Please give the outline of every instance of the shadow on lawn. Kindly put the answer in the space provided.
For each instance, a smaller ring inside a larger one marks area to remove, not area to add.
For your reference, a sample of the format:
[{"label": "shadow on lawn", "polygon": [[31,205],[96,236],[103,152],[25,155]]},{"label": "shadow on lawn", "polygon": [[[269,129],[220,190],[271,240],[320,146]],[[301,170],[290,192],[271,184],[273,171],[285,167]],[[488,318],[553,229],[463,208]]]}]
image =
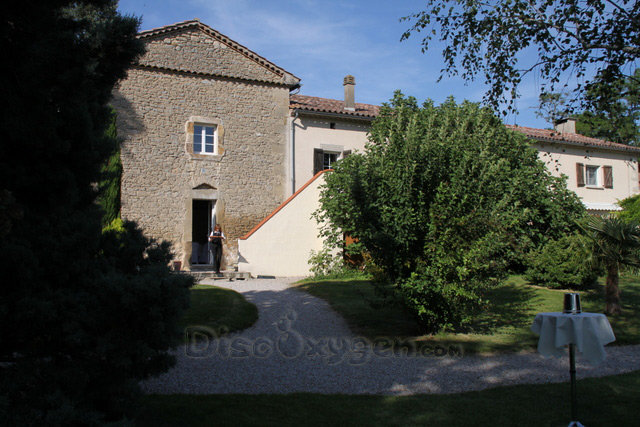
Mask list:
[{"label": "shadow on lawn", "polygon": [[[335,281],[308,283],[298,286],[302,289],[328,301],[347,321],[355,332],[368,337],[394,336],[429,345],[438,344],[463,346],[465,353],[494,352],[508,352],[535,349],[539,337],[529,329],[536,314],[543,311],[561,311],[564,290],[552,290],[541,287],[529,286],[522,276],[513,276],[486,295],[490,306],[473,314],[473,324],[467,327],[431,335],[421,335],[416,323],[400,309],[376,304],[372,307],[371,302],[381,302],[379,296],[374,293],[372,284],[365,280]],[[609,318],[616,336],[616,344],[636,344],[640,339],[640,284],[637,276],[629,275],[621,277],[623,315]],[[602,312],[604,305],[603,285],[599,283],[591,289],[581,290],[584,311]]]},{"label": "shadow on lawn", "polygon": [[[570,415],[569,388],[567,383],[556,384],[518,385],[464,393],[402,396],[323,394],[304,393],[247,395],[231,394],[205,395],[147,395],[142,398],[141,410],[135,421],[138,426],[173,426],[188,427],[217,425],[272,426],[282,427],[303,425],[307,427],[335,425],[398,426],[414,425],[459,426],[556,426],[567,425]],[[580,419],[585,425],[600,426],[613,426],[636,425],[640,412],[637,402],[640,398],[640,373],[630,373],[611,377],[578,380],[579,399],[578,408]]]},{"label": "shadow on lawn", "polygon": [[491,334],[500,328],[509,327],[519,329],[530,325],[532,320],[531,315],[531,311],[535,304],[535,301],[538,297],[534,289],[527,287],[517,285],[513,283],[507,283],[492,290],[488,296],[489,301],[489,305],[487,309],[476,313],[476,322],[471,326],[471,330],[466,332],[473,332],[479,334]]}]

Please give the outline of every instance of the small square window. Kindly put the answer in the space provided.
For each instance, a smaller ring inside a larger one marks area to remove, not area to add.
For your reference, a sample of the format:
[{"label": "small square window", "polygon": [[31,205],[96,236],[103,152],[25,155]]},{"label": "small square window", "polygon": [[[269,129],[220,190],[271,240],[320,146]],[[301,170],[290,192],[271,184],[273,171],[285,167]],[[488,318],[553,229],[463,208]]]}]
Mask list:
[{"label": "small square window", "polygon": [[193,144],[193,152],[199,154],[216,154],[217,150],[217,126],[198,125],[194,125]]}]

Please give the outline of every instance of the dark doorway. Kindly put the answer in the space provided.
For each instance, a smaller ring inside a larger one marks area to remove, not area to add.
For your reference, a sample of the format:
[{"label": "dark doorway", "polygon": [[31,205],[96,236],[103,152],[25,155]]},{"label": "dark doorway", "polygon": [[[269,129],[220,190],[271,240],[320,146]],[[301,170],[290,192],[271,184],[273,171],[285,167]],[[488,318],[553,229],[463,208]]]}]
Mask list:
[{"label": "dark doorway", "polygon": [[212,230],[213,208],[215,202],[210,200],[193,200],[192,213],[192,264],[211,264],[211,260],[208,241],[208,237]]}]

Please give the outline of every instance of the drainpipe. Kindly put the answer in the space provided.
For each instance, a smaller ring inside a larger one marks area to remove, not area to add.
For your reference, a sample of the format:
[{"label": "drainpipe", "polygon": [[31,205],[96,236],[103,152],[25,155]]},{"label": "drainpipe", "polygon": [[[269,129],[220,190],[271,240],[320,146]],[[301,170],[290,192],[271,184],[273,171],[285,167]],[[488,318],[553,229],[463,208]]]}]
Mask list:
[{"label": "drainpipe", "polygon": [[298,117],[298,111],[299,110],[295,109],[293,118],[291,124],[290,149],[290,162],[291,184],[291,195],[295,194],[295,121]]}]

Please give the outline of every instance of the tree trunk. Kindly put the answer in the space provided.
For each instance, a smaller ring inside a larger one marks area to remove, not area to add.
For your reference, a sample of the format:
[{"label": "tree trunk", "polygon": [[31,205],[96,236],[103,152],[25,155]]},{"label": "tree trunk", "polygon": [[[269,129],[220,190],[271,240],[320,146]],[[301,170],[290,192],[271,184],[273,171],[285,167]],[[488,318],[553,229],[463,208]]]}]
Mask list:
[{"label": "tree trunk", "polygon": [[617,263],[612,265],[607,266],[607,272],[605,292],[605,313],[608,315],[616,315],[621,313],[619,281],[619,269]]}]

